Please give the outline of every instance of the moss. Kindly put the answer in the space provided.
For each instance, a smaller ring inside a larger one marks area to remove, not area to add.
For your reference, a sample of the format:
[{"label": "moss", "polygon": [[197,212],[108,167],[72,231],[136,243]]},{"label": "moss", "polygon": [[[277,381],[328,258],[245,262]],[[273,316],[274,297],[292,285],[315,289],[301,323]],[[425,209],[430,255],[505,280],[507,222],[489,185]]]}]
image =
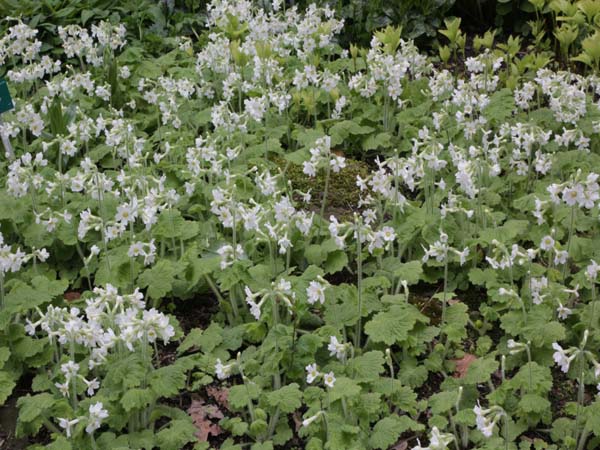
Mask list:
[{"label": "moss", "polygon": [[[370,172],[369,166],[364,162],[346,158],[346,167],[338,173],[331,173],[326,211],[326,215],[333,214],[342,219],[351,218],[357,207],[360,196],[360,191],[356,184],[356,176],[366,178]],[[305,192],[310,189],[312,197],[310,207],[316,210],[320,209],[325,183],[326,173],[321,169],[313,179],[302,172],[302,167],[294,164],[289,164],[282,158],[278,158],[273,161],[285,172],[286,179],[291,182],[293,189]]]}]

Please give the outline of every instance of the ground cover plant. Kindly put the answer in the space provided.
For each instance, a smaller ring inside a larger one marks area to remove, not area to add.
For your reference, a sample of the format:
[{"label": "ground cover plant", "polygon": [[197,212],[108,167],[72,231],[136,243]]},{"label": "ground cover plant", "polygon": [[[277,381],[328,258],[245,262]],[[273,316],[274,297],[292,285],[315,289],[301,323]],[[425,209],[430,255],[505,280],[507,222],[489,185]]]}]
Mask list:
[{"label": "ground cover plant", "polygon": [[[38,31],[18,18],[8,18],[0,43],[0,60],[16,108],[1,115],[0,133],[5,143],[0,172],[0,402],[15,400],[18,408],[17,437],[29,439],[32,449],[276,449],[592,449],[600,446],[600,333],[596,286],[600,269],[599,213],[600,83],[595,47],[582,45],[590,59],[581,72],[564,71],[543,46],[524,53],[514,39],[496,43],[491,32],[474,40],[477,55],[467,56],[459,20],[446,20],[439,59],[424,55],[392,25],[374,32],[369,48],[339,46],[344,23],[330,7],[311,5],[304,11],[276,2],[263,9],[245,1],[214,1],[207,8],[207,27],[194,41],[187,37],[165,39],[158,57],[141,42],[131,43],[125,25],[102,20],[56,27],[56,49],[41,44]],[[600,32],[586,28],[586,41]]]}]

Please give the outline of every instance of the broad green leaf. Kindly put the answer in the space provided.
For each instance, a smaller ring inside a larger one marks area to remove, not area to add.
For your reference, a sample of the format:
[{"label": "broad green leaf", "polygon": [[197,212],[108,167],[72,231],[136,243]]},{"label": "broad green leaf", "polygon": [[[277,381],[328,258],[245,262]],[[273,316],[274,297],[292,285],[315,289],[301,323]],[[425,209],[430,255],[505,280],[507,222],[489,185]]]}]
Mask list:
[{"label": "broad green leaf", "polygon": [[3,405],[8,398],[11,394],[13,390],[16,385],[16,381],[10,373],[5,371],[0,371],[0,405]]},{"label": "broad green leaf", "polygon": [[149,383],[153,391],[159,397],[169,397],[176,396],[180,390],[185,387],[187,376],[187,371],[185,365],[176,360],[173,364],[161,367],[153,371],[149,378]]},{"label": "broad green leaf", "polygon": [[400,435],[409,430],[416,431],[422,430],[424,426],[406,416],[391,415],[382,419],[376,423],[370,436],[369,441],[370,446],[375,449],[386,449],[395,443],[396,443]]},{"label": "broad green leaf", "polygon": [[384,364],[385,360],[382,351],[371,351],[356,357],[349,363],[350,372],[355,380],[360,381],[368,381],[376,379],[384,370]]},{"label": "broad green leaf", "polygon": [[392,305],[388,311],[377,313],[365,326],[365,333],[370,337],[373,342],[382,342],[389,346],[402,341],[406,340],[410,331],[415,325],[417,321],[428,320],[412,305],[406,304],[404,305]]},{"label": "broad green leaf", "polygon": [[298,409],[301,405],[302,394],[297,383],[292,383],[288,385],[267,394],[267,402],[273,407],[279,407],[280,411],[284,413],[290,413]]},{"label": "broad green leaf", "polygon": [[232,386],[229,391],[228,401],[231,406],[236,409],[242,409],[247,407],[249,401],[257,399],[260,393],[260,388],[256,384],[246,380],[246,384]]},{"label": "broad green leaf", "polygon": [[183,448],[186,444],[197,440],[195,434],[197,430],[190,418],[186,420],[182,419],[173,420],[168,427],[161,430],[156,434],[156,440],[161,449],[168,450],[177,450]]},{"label": "broad green leaf", "polygon": [[462,379],[465,384],[478,384],[487,382],[490,378],[491,374],[498,369],[498,362],[491,358],[484,358],[480,359],[477,359],[470,364],[467,370],[466,376]]},{"label": "broad green leaf", "polygon": [[133,388],[126,391],[120,401],[120,402],[124,409],[128,412],[134,409],[140,409],[144,408],[150,404],[155,401],[156,397],[155,393],[150,389]]},{"label": "broad green leaf", "polygon": [[203,330],[198,328],[195,328],[191,330],[180,345],[177,350],[179,354],[183,353],[193,348],[198,348],[205,353],[209,353],[214,350],[217,346],[221,344],[223,337],[223,330],[220,325],[216,323],[212,323],[209,327]]},{"label": "broad green leaf", "polygon": [[468,322],[468,306],[463,303],[456,303],[449,306],[446,311],[446,322],[442,329],[450,342],[459,342],[467,336],[466,326]]},{"label": "broad green leaf", "polygon": [[19,409],[19,421],[27,423],[27,422],[31,422],[44,414],[53,407],[56,401],[52,395],[48,393],[43,393],[32,396],[28,395],[18,398],[17,405]]},{"label": "broad green leaf", "polygon": [[148,296],[153,299],[160,299],[166,296],[172,290],[173,284],[177,270],[174,264],[170,260],[162,259],[153,267],[145,270],[138,278],[138,285],[142,288],[148,288]]}]

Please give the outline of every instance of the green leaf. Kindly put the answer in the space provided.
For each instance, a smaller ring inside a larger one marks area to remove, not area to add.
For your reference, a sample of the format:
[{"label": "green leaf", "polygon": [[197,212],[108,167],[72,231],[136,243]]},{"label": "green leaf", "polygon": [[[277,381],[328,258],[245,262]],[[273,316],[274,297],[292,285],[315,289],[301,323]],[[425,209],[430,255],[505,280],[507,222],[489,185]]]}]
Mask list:
[{"label": "green leaf", "polygon": [[410,285],[418,283],[423,272],[421,260],[414,260],[406,263],[402,263],[394,272],[394,275],[405,281]]},{"label": "green leaf", "polygon": [[373,128],[368,126],[360,126],[357,122],[350,120],[344,120],[333,125],[329,131],[331,138],[331,145],[336,146],[342,144],[349,136],[354,135],[362,135],[370,133],[373,131]]},{"label": "green leaf", "polygon": [[526,394],[522,396],[519,402],[519,408],[526,414],[530,413],[534,413],[538,414],[546,412],[551,410],[551,404],[547,399],[536,394]]},{"label": "green leaf", "polygon": [[357,381],[369,381],[377,379],[384,370],[384,364],[385,360],[382,351],[371,351],[356,357],[350,362],[349,366],[354,379]]},{"label": "green leaf", "polygon": [[497,124],[504,122],[507,118],[511,116],[513,111],[515,108],[514,96],[512,91],[508,88],[504,88],[491,95],[489,102],[483,111],[484,116],[489,120],[494,122]]},{"label": "green leaf", "polygon": [[428,321],[428,319],[424,316],[411,304],[405,304],[403,305],[392,305],[388,311],[378,313],[365,326],[365,333],[370,337],[373,342],[382,342],[389,346],[407,339],[409,333],[418,321]]},{"label": "green leaf", "polygon": [[18,398],[17,405],[19,409],[19,422],[31,422],[42,416],[55,405],[55,399],[50,393],[43,393],[32,396],[30,395]]},{"label": "green leaf", "polygon": [[429,405],[433,414],[441,414],[445,413],[450,410],[455,406],[458,396],[457,391],[443,391],[433,395],[429,399]]},{"label": "green leaf", "polygon": [[[521,366],[518,372],[508,382],[509,386],[514,389],[529,390],[541,395],[546,395],[552,387],[553,383],[552,373],[550,368],[538,365],[537,363],[532,361]],[[532,384],[530,387],[530,374]]]},{"label": "green leaf", "polygon": [[488,269],[473,268],[469,272],[469,280],[475,285],[481,286],[485,286],[489,289],[494,287],[498,285],[497,276],[497,271],[488,268]]},{"label": "green leaf", "polygon": [[154,267],[145,270],[138,278],[138,285],[143,288],[148,287],[148,296],[153,299],[161,299],[171,292],[177,271],[174,264],[170,261],[162,258]]},{"label": "green leaf", "polygon": [[178,210],[170,209],[162,212],[159,217],[156,224],[153,229],[155,236],[168,239],[181,237],[183,233],[185,225],[185,221]]},{"label": "green leaf", "polygon": [[31,286],[19,281],[5,297],[5,305],[7,309],[14,313],[22,312],[30,310],[52,301],[57,296],[63,293],[66,289],[68,285],[68,280],[55,280],[51,281],[42,276],[35,276],[31,282]]},{"label": "green leaf", "polygon": [[7,347],[0,347],[0,368],[4,367],[3,366],[9,358],[11,353],[9,348]]},{"label": "green leaf", "polygon": [[260,393],[260,388],[254,383],[250,382],[246,382],[246,384],[232,386],[229,391],[228,401],[231,406],[236,409],[242,409],[247,407],[249,401],[257,399]]},{"label": "green leaf", "polygon": [[381,147],[385,148],[390,146],[390,142],[392,137],[390,133],[382,132],[383,133],[373,134],[369,136],[363,140],[362,145],[363,150],[375,150]]},{"label": "green leaf", "polygon": [[147,389],[134,388],[126,391],[120,401],[121,404],[125,410],[125,411],[129,412],[133,409],[140,409],[144,408],[150,404],[155,401],[156,397],[154,393],[151,389]]},{"label": "green leaf", "polygon": [[188,443],[196,441],[197,439],[194,434],[197,430],[193,423],[192,423],[191,419],[182,419],[173,420],[168,427],[163,429],[156,434],[156,439],[159,446],[162,450],[177,450],[183,448]]},{"label": "green leaf", "polygon": [[449,306],[446,311],[446,321],[443,330],[450,342],[459,342],[467,336],[466,326],[468,322],[468,306],[463,303],[456,303]]},{"label": "green leaf", "polygon": [[595,436],[600,436],[600,401],[596,400],[584,410],[586,419],[587,419],[586,426]]},{"label": "green leaf", "polygon": [[220,345],[223,339],[223,333],[224,331],[218,323],[212,323],[209,327],[204,330],[197,328],[191,330],[177,349],[178,353],[181,354],[193,348],[198,348],[205,353],[210,353],[219,345]]},{"label": "green leaf", "polygon": [[402,383],[414,388],[419,387],[428,379],[428,370],[423,364],[419,364],[415,358],[408,358],[401,362],[398,377]]},{"label": "green leaf", "polygon": [[335,382],[334,386],[330,391],[329,398],[332,402],[345,397],[345,398],[357,396],[360,394],[361,390],[360,386],[353,380],[349,378],[343,377],[338,377]]},{"label": "green leaf", "polygon": [[146,372],[140,356],[138,353],[135,352],[123,357],[111,358],[106,366],[108,370],[105,377],[103,387],[109,387],[112,389],[124,391],[136,387],[140,386],[142,379]]},{"label": "green leaf", "polygon": [[284,413],[291,413],[301,407],[302,401],[301,403],[302,394],[297,383],[292,383],[268,394],[267,395],[267,402],[273,407],[279,407],[280,411]]},{"label": "green leaf", "polygon": [[498,366],[498,362],[491,358],[483,358],[473,361],[469,366],[467,372],[462,381],[466,384],[478,384],[487,382],[489,380],[492,373],[497,370]]},{"label": "green leaf", "polygon": [[481,242],[491,245],[493,240],[497,240],[505,244],[512,243],[519,236],[526,234],[529,229],[530,225],[529,221],[525,220],[508,220],[502,225],[497,227],[482,229],[480,232],[480,238]]},{"label": "green leaf", "polygon": [[382,419],[375,425],[369,439],[370,446],[375,449],[386,449],[395,443],[396,443],[401,434],[409,430],[419,431],[425,427],[406,416],[401,416],[393,415]]},{"label": "green leaf", "polygon": [[16,385],[16,381],[12,375],[8,372],[4,371],[0,371],[0,405],[3,405],[4,403],[11,394],[13,390]]},{"label": "green leaf", "polygon": [[150,386],[157,396],[162,397],[169,397],[176,396],[180,390],[185,387],[187,372],[185,365],[177,361],[170,365],[161,367],[153,371],[149,379]]},{"label": "green leaf", "polygon": [[336,250],[338,251],[330,252],[327,256],[327,258],[323,266],[324,269],[327,274],[332,274],[341,271],[348,263],[348,258],[345,252],[341,250]]}]

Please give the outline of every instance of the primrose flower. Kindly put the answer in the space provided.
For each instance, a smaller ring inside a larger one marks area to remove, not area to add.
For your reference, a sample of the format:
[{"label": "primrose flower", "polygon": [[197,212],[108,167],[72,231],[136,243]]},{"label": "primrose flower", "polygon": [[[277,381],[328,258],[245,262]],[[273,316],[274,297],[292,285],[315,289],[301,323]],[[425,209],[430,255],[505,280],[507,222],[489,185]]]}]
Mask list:
[{"label": "primrose flower", "polygon": [[412,448],[411,450],[447,450],[449,444],[454,441],[454,435],[446,433],[441,433],[439,429],[434,426],[431,431],[430,441],[429,446],[425,447],[421,447],[421,442],[417,439],[418,445]]},{"label": "primrose flower", "polygon": [[224,365],[220,359],[216,360],[215,368],[215,372],[219,380],[223,380],[227,378],[231,375],[232,368],[234,367],[234,363],[228,364],[229,365]]},{"label": "primrose flower", "polygon": [[322,411],[320,411],[315,414],[314,415],[307,418],[302,421],[302,425],[303,427],[307,427],[318,419],[324,412]]},{"label": "primrose flower", "polygon": [[561,368],[562,372],[567,373],[569,369],[570,364],[575,357],[577,353],[573,354],[574,349],[569,349],[565,350],[556,342],[551,345],[555,351],[553,355],[554,360]]},{"label": "primrose flower", "polygon": [[338,341],[337,337],[333,336],[330,336],[330,342],[328,346],[328,350],[330,351],[330,356],[335,355],[339,360],[343,360],[345,357],[347,344],[343,344]]},{"label": "primrose flower", "polygon": [[587,266],[586,270],[586,274],[587,278],[594,282],[596,281],[598,274],[600,271],[600,266],[595,260],[591,260],[591,263]]},{"label": "primrose flower", "polygon": [[564,320],[568,318],[572,313],[572,309],[565,307],[560,301],[559,303],[559,307],[556,309],[558,316],[559,319]]},{"label": "primrose flower", "polygon": [[78,423],[79,423],[80,419],[76,418],[71,420],[64,418],[58,418],[59,424],[59,426],[65,430],[67,438],[70,438],[71,436],[72,431],[72,427]]},{"label": "primrose flower", "polygon": [[545,235],[542,239],[540,243],[540,247],[542,250],[549,251],[553,249],[555,244],[555,240],[549,235]]},{"label": "primrose flower", "polygon": [[488,409],[483,409],[479,403],[472,409],[476,416],[476,422],[477,428],[484,436],[488,438],[492,436],[494,427],[498,421],[502,416],[506,414],[503,409],[497,406],[493,406]]},{"label": "primrose flower", "polygon": [[102,420],[108,417],[109,415],[107,410],[103,408],[103,404],[101,401],[89,406],[89,413],[88,424],[85,429],[88,434],[92,434],[96,429],[100,428]]},{"label": "primrose flower", "polygon": [[324,374],[324,382],[327,387],[332,388],[333,388],[336,380],[335,376],[333,372],[333,371],[328,372],[330,373]]},{"label": "primrose flower", "polygon": [[310,384],[321,375],[317,368],[317,364],[313,363],[306,366],[307,375],[306,378],[308,384]]},{"label": "primrose flower", "polygon": [[318,302],[324,305],[325,299],[325,290],[328,286],[318,281],[311,281],[308,288],[306,289],[307,299],[308,303],[312,305]]}]

